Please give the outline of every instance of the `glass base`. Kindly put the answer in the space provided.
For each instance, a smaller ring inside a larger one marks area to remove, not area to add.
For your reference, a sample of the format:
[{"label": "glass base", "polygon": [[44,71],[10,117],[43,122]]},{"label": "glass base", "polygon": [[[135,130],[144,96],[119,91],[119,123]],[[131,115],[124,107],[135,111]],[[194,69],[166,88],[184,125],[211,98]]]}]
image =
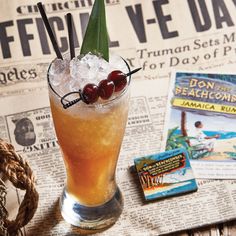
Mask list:
[{"label": "glass base", "polygon": [[64,219],[69,223],[82,229],[90,230],[103,229],[108,227],[115,223],[119,217],[122,211],[123,207],[123,197],[118,187],[115,193],[111,200],[110,200],[103,205],[92,207],[85,206],[80,204],[70,197],[65,188],[62,195],[60,199],[60,203],[61,213]]}]

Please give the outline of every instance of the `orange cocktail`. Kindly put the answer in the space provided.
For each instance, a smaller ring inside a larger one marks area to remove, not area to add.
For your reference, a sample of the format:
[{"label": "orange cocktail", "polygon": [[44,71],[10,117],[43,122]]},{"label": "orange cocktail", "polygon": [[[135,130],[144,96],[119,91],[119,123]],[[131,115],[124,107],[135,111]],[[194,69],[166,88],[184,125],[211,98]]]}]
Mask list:
[{"label": "orange cocktail", "polygon": [[[66,168],[67,180],[60,202],[62,215],[67,222],[85,229],[98,229],[106,227],[114,223],[122,212],[123,206],[123,199],[120,191],[116,183],[115,177],[116,167],[127,120],[129,103],[129,93],[130,71],[125,61],[121,58],[115,55],[111,55],[111,62],[107,62],[95,55],[89,54],[81,58],[77,57],[72,60],[68,59],[68,55],[65,55],[63,61],[59,60],[55,60],[50,66],[48,74],[48,78],[50,102],[54,125]],[[90,66],[94,60],[93,69],[96,73],[91,73],[85,69]],[[87,76],[84,76],[80,70],[85,70]],[[119,65],[117,71],[116,67],[117,62]]]},{"label": "orange cocktail", "polygon": [[83,229],[99,229],[106,228],[115,223],[123,209],[123,199],[115,179],[115,172],[128,114],[130,76],[142,68],[130,71],[128,64],[120,57],[113,54],[109,55],[109,40],[107,32],[104,0],[95,0],[91,13],[81,48],[75,52],[74,43],[72,14],[68,12],[66,16],[69,40],[70,53],[62,55],[44,9],[43,5],[40,1],[37,5],[50,38],[57,57],[50,65],[47,76],[52,114],[56,132],[61,149],[66,169],[67,182],[60,199],[60,208],[63,218],[68,222]]},{"label": "orange cocktail", "polygon": [[82,204],[89,206],[94,206],[102,204],[110,200],[116,191],[115,174],[116,165],[126,124],[128,109],[128,95],[127,91],[124,95],[102,104],[98,107],[95,105],[89,105],[81,103],[69,109],[65,110],[58,101],[54,94],[51,94],[50,99],[52,114],[59,143],[63,153],[67,174],[67,192]]}]

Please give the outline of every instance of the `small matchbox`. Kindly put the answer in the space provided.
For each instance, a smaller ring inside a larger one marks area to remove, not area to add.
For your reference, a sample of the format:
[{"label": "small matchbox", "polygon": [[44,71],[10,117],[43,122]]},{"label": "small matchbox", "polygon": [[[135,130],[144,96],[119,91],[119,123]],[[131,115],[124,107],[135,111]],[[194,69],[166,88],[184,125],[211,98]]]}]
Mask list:
[{"label": "small matchbox", "polygon": [[134,159],[134,163],[138,174],[139,180],[143,190],[145,200],[152,200],[176,195],[189,192],[196,191],[198,187],[190,164],[187,150],[183,148],[180,148],[148,156],[140,157]]}]

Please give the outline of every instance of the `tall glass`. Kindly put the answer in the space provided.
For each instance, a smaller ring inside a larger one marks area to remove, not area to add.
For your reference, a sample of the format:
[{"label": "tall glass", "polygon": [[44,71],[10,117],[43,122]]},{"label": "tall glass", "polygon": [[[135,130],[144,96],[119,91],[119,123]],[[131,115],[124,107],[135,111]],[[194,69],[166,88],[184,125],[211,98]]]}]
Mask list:
[{"label": "tall glass", "polygon": [[81,101],[67,109],[63,108],[61,102],[62,95],[55,91],[50,82],[50,76],[48,72],[49,93],[51,109],[56,133],[63,156],[66,169],[67,179],[66,185],[60,200],[61,213],[64,219],[71,224],[84,229],[99,229],[108,227],[116,221],[121,213],[123,208],[123,201],[121,193],[117,185],[115,175],[117,162],[124,133],[128,114],[129,100],[129,84],[123,92],[113,99],[97,104],[88,105]]}]

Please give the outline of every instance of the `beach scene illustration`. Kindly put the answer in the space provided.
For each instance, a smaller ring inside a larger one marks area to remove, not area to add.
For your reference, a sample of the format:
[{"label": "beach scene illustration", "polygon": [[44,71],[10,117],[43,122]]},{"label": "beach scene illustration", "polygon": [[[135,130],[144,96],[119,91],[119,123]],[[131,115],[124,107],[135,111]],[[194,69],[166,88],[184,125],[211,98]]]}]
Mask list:
[{"label": "beach scene illustration", "polygon": [[172,88],[169,95],[168,104],[169,109],[168,109],[165,127],[167,131],[165,147],[167,151],[176,148],[183,147],[188,150],[190,159],[205,161],[224,161],[229,162],[236,161],[236,129],[235,125],[236,113],[236,75],[224,74],[206,74],[185,72],[177,72],[172,79]]},{"label": "beach scene illustration", "polygon": [[188,149],[190,153],[190,159],[198,160],[225,161],[231,161],[236,160],[236,132],[235,121],[234,119],[222,116],[203,115],[199,115],[196,113],[181,111],[176,109],[172,109],[170,118],[169,127],[169,132],[166,145],[167,150],[178,147],[184,147]]},{"label": "beach scene illustration", "polygon": [[160,198],[172,196],[197,190],[197,185],[193,173],[189,160],[187,150],[180,148],[160,153],[149,156],[138,158],[134,160],[139,179],[143,190],[144,195],[146,200],[152,200]]}]

